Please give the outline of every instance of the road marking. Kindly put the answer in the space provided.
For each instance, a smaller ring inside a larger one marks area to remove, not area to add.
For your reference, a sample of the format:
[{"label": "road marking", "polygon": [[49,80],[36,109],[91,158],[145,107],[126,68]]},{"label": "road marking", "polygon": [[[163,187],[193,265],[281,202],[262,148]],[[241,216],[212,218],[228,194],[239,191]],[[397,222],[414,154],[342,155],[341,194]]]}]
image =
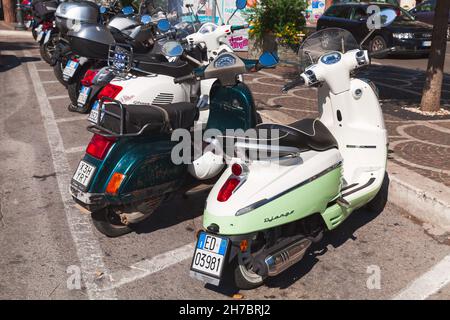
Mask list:
[{"label": "road marking", "polygon": [[[104,264],[103,259],[103,254],[97,239],[94,235],[92,228],[92,224],[88,215],[83,215],[74,207],[74,203],[69,192],[69,183],[71,180],[71,172],[67,158],[64,152],[63,142],[55,120],[54,115],[45,91],[41,83],[35,63],[27,63],[27,67],[30,74],[35,92],[40,109],[50,148],[59,189],[64,207],[68,225],[77,253],[78,258],[81,265],[82,276],[89,299],[116,299],[117,295],[114,289],[100,291],[96,282],[97,278],[96,274],[101,273],[105,275],[109,275],[109,271]],[[24,51],[25,57],[32,57],[32,54],[28,51]]]},{"label": "road marking", "polygon": [[57,80],[50,80],[48,81],[41,81],[42,84],[48,84],[59,83],[59,81]]},{"label": "road marking", "polygon": [[51,96],[46,98],[49,100],[53,100],[62,99],[66,99],[70,97],[67,95],[58,95],[56,96]]},{"label": "road marking", "polygon": [[103,290],[110,290],[151,275],[179,263],[192,257],[196,243],[191,243],[178,248],[156,256],[150,259],[147,259],[131,265],[129,270],[124,270],[113,273],[110,277],[111,281],[109,286],[105,286]]},{"label": "road marking", "polygon": [[417,92],[412,90],[407,89],[394,86],[382,83],[378,81],[374,81],[376,84],[382,86],[397,90],[406,92],[414,95],[421,96],[422,96],[422,93]]},{"label": "road marking", "polygon": [[52,69],[36,69],[36,71],[41,72],[50,72],[54,70]]},{"label": "road marking", "polygon": [[427,272],[418,278],[413,281],[408,287],[392,298],[395,300],[423,300],[431,296],[450,283],[450,255],[446,255],[439,263],[434,266]]},{"label": "road marking", "polygon": [[79,116],[75,116],[71,117],[63,118],[56,119],[56,123],[60,123],[76,121],[83,120],[87,120],[88,115],[81,115]]},{"label": "road marking", "polygon": [[65,148],[65,153],[68,154],[84,152],[86,151],[86,146],[80,146],[78,147],[74,147],[66,149]]}]

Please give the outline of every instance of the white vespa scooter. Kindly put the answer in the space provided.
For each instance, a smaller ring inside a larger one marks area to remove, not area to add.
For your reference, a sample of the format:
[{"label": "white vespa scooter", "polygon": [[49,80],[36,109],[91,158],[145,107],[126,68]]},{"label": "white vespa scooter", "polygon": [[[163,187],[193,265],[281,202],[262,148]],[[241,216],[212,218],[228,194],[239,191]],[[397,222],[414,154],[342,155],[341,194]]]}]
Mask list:
[{"label": "white vespa scooter", "polygon": [[[191,275],[198,279],[217,285],[228,273],[234,280],[236,286],[242,289],[250,289],[260,286],[267,277],[277,275],[300,260],[312,243],[320,240],[324,231],[335,229],[356,209],[366,205],[377,211],[383,208],[387,199],[385,192],[380,191],[385,177],[388,139],[375,86],[370,81],[354,78],[350,75],[355,69],[371,64],[368,51],[363,50],[348,31],[334,28],[319,31],[310,36],[300,49],[301,59],[306,67],[297,79],[285,86],[284,91],[300,85],[318,87],[318,103],[320,119],[303,119],[288,125],[265,123],[257,126],[258,140],[238,141],[235,145],[236,152],[242,156],[233,159],[208,196],[204,214],[203,225],[205,232],[200,232],[191,267]],[[383,22],[388,25],[397,16],[393,10],[382,10]],[[261,138],[263,130],[277,130],[278,134],[270,135],[274,140]],[[257,152],[257,157],[248,156],[250,150],[270,150],[267,154]]]},{"label": "white vespa scooter", "polygon": [[[180,83],[174,83],[174,79],[183,75],[189,75],[191,71],[185,72],[189,67],[186,62],[174,61],[168,63],[154,63],[150,68],[155,70],[152,72],[145,72],[145,62],[140,63],[143,76],[137,76],[130,74],[118,76],[109,83],[100,93],[100,99],[106,93],[115,95],[108,98],[113,98],[125,104],[144,105],[167,105],[173,103],[187,101],[198,100],[197,104],[200,110],[200,114],[198,123],[206,124],[209,115],[208,106],[210,89],[216,79],[209,79],[198,81],[192,81]],[[227,52],[233,52],[233,49],[226,43],[225,39],[235,31],[247,28],[247,25],[225,25],[219,26],[213,23],[205,23],[196,33],[186,36],[185,41],[190,47],[194,47],[199,46],[206,51],[206,61],[193,61],[194,65],[207,65],[217,57],[220,53]],[[97,120],[99,102],[97,101],[93,106],[88,120],[95,123]],[[246,1],[241,0],[237,0],[235,11],[246,8]],[[168,30],[168,26],[162,26],[162,22],[157,25],[163,32]],[[192,58],[187,56],[188,59],[192,62]],[[139,64],[138,67],[133,69],[139,69]]]}]

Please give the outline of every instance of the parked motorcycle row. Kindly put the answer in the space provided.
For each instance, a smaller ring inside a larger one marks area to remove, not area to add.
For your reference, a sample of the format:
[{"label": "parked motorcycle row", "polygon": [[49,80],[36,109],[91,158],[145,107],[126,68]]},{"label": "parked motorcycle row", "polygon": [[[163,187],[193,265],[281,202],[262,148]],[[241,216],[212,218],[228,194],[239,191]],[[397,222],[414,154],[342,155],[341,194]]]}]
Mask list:
[{"label": "parked motorcycle row", "polygon": [[[188,7],[191,16],[189,22],[180,22],[156,7],[152,13],[121,6],[117,1],[106,7],[84,0],[62,2],[40,1],[42,10],[33,12],[33,34],[40,45],[42,58],[54,67],[56,78],[67,87],[71,101],[68,111],[88,114],[88,129],[93,135],[71,181],[70,191],[76,204],[90,212],[94,226],[106,236],[115,237],[128,233],[150,216],[161,204],[175,196],[196,190],[209,191],[204,210],[203,223],[193,255],[190,273],[194,278],[216,285],[230,278],[239,289],[257,288],[269,277],[276,276],[302,259],[311,244],[320,241],[325,231],[336,229],[354,210],[364,206],[372,210],[381,210],[387,201],[385,179],[388,140],[376,88],[371,81],[353,76],[356,69],[370,65],[371,56],[387,52],[367,53],[348,31],[335,28],[321,30],[308,37],[299,49],[299,76],[281,88],[286,91],[301,87],[317,87],[319,119],[303,119],[288,125],[260,122],[250,88],[243,81],[243,74],[275,67],[278,61],[276,53],[264,52],[258,60],[240,58],[227,43],[226,37],[249,26],[200,22],[192,6]],[[193,134],[194,128],[215,129],[223,134],[228,129],[254,129],[258,135],[254,140],[235,139],[235,149],[247,151],[265,149],[266,156],[253,157],[235,152],[229,160],[207,147],[218,144],[218,136],[203,140],[203,152],[189,163],[175,164],[172,160],[172,151],[177,142],[171,138],[175,129],[186,129]],[[395,10],[386,9],[379,12],[384,27],[396,18]],[[259,132],[275,130],[280,134],[275,138],[265,137]],[[236,10],[245,9],[246,0],[236,0]]]}]

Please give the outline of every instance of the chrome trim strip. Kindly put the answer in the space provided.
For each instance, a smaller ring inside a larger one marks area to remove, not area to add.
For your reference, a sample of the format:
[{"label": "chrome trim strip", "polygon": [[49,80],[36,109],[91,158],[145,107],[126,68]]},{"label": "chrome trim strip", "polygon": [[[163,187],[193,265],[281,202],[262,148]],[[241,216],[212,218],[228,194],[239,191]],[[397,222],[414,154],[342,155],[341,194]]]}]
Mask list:
[{"label": "chrome trim strip", "polygon": [[249,212],[258,208],[292,191],[293,190],[313,181],[341,166],[342,165],[342,161],[340,161],[335,164],[329,167],[317,174],[288,189],[287,189],[280,193],[270,198],[266,198],[258,201],[245,207],[240,209],[236,212],[235,216],[239,216]]}]

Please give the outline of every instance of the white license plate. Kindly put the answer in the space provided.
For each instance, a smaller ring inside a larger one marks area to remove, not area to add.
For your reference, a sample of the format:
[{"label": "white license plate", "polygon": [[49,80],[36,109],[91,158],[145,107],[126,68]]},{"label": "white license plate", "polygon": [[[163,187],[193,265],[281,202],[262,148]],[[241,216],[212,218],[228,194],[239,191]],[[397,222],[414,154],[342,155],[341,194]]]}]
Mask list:
[{"label": "white license plate", "polygon": [[430,47],[431,45],[431,41],[423,41],[422,44],[423,47]]},{"label": "white license plate", "polygon": [[51,35],[51,31],[47,31],[43,42],[45,45],[49,40]]},{"label": "white license plate", "polygon": [[88,117],[88,121],[95,123],[97,123],[99,111],[98,112],[99,104],[98,100],[96,101],[95,101],[93,105],[90,113]]},{"label": "white license plate", "polygon": [[83,107],[85,105],[90,93],[91,89],[92,88],[88,87],[82,86],[77,100],[77,104],[79,107]]},{"label": "white license plate", "polygon": [[69,77],[67,78],[71,78],[73,76],[79,65],[79,63],[71,60],[66,64],[66,66],[63,72],[63,75]]},{"label": "white license plate", "polygon": [[191,265],[191,271],[198,272],[220,279],[225,262],[226,252],[227,254],[228,241],[223,238],[202,232],[199,236]]},{"label": "white license plate", "polygon": [[37,38],[36,39],[37,42],[40,42],[44,35],[44,31],[40,31],[38,34]]},{"label": "white license plate", "polygon": [[86,188],[89,185],[90,181],[94,174],[96,167],[87,163],[87,162],[81,160],[77,169],[72,179]]},{"label": "white license plate", "polygon": [[30,28],[31,24],[32,24],[32,20],[28,20],[25,25],[27,27],[25,28]]}]

